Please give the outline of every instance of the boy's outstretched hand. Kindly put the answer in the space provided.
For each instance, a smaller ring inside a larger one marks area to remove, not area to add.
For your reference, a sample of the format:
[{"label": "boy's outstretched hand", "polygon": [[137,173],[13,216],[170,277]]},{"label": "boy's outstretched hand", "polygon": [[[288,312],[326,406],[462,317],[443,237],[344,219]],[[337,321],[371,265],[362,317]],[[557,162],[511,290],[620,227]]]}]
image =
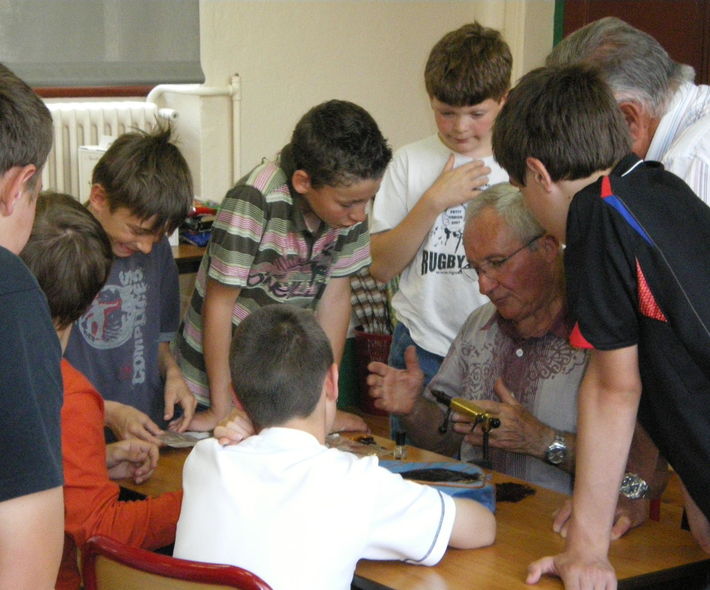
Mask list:
[{"label": "boy's outstretched hand", "polygon": [[369,389],[368,394],[375,400],[374,405],[378,408],[397,415],[405,415],[411,412],[423,389],[424,374],[420,368],[415,347],[411,345],[405,349],[404,357],[406,369],[398,369],[381,362],[374,361],[368,364],[368,369],[370,373],[367,378]]}]

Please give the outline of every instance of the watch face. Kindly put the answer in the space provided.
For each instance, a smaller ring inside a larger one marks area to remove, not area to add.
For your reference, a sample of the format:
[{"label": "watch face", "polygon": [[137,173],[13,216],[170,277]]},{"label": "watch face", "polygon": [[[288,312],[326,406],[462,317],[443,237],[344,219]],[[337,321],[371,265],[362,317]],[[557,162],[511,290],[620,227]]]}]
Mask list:
[{"label": "watch face", "polygon": [[547,451],[547,460],[554,465],[560,464],[564,459],[564,449],[552,449]]},{"label": "watch face", "polygon": [[564,443],[559,441],[560,440],[555,440],[550,446],[547,450],[545,457],[547,461],[553,465],[558,465],[562,463],[565,459],[567,454],[567,448]]},{"label": "watch face", "polygon": [[621,494],[630,499],[637,499],[644,498],[648,491],[648,486],[647,482],[637,475],[632,473],[626,473],[623,479],[620,491]]}]

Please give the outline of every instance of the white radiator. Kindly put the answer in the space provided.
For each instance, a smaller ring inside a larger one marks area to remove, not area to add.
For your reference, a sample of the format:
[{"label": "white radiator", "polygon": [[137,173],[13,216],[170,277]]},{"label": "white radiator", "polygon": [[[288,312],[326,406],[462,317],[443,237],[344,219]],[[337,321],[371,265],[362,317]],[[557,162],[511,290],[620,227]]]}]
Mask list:
[{"label": "white radiator", "polygon": [[122,134],[136,129],[149,130],[155,125],[156,117],[175,119],[178,113],[171,109],[159,109],[155,103],[139,101],[116,101],[114,102],[59,102],[47,104],[53,118],[54,132],[54,142],[42,175],[43,188],[66,193],[79,197],[85,193],[87,187],[80,187],[79,146],[93,146],[102,143],[106,137],[115,138]]}]

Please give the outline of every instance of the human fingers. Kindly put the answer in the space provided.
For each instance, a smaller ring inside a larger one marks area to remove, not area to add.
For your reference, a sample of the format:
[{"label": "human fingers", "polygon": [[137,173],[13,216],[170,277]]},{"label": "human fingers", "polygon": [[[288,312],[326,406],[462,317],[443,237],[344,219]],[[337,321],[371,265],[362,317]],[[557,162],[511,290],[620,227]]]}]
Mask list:
[{"label": "human fingers", "polygon": [[455,156],[452,152],[448,158],[442,170],[442,174],[443,174],[453,169],[455,161]]},{"label": "human fingers", "polygon": [[562,506],[556,511],[553,523],[553,531],[565,537],[566,535],[567,524],[572,514],[572,503],[570,499],[566,499]]},{"label": "human fingers", "polygon": [[623,536],[630,529],[632,525],[632,521],[630,517],[625,513],[621,513],[623,514],[618,515],[612,527],[611,532],[611,540],[616,540]]},{"label": "human fingers", "polygon": [[146,418],[142,420],[133,422],[127,427],[127,432],[131,438],[135,438],[160,446],[162,445],[162,441],[157,437],[164,432],[155,423],[146,416]]},{"label": "human fingers", "polygon": [[195,413],[197,405],[197,400],[189,390],[187,395],[182,396],[178,402],[182,408],[182,416],[179,420],[180,427],[178,429],[179,432],[186,430]]},{"label": "human fingers", "polygon": [[405,349],[404,356],[405,366],[408,371],[420,371],[420,366],[415,346],[411,345]]},{"label": "human fingers", "polygon": [[546,556],[531,563],[528,567],[528,574],[525,580],[526,584],[537,584],[542,576],[546,574],[555,575],[559,575],[554,561],[554,557],[550,556]]},{"label": "human fingers", "polygon": [[371,375],[379,376],[383,376],[389,371],[389,366],[385,363],[377,361],[373,361],[368,364],[367,368],[369,372],[368,379],[368,384]]},{"label": "human fingers", "polygon": [[506,386],[502,378],[499,377],[496,381],[494,385],[494,392],[502,402],[512,405],[519,405],[514,393]]},{"label": "human fingers", "polygon": [[214,429],[214,437],[218,439],[220,443],[224,445],[231,444],[237,444],[254,433],[254,426],[245,411],[235,407],[229,417],[221,421]]}]

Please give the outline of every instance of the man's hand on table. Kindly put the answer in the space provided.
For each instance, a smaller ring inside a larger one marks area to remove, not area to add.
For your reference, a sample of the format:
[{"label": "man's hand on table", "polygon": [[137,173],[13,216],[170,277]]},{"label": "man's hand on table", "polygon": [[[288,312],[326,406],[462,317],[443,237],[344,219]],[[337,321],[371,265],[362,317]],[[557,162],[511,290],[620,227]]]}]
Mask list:
[{"label": "man's hand on table", "polygon": [[162,444],[158,437],[163,431],[143,412],[131,406],[110,400],[105,400],[105,424],[113,433],[118,438],[123,440],[137,438],[159,446]]},{"label": "man's hand on table", "polygon": [[422,393],[424,375],[419,366],[415,346],[409,346],[405,351],[404,357],[406,369],[397,369],[380,362],[372,362],[367,366],[370,373],[366,379],[369,386],[369,394],[374,400],[375,407],[397,415],[405,415],[411,412],[416,401]]},{"label": "man's hand on table", "polygon": [[144,482],[151,476],[157,465],[159,453],[157,445],[149,442],[137,439],[129,439],[106,445],[106,462],[110,478],[114,480],[131,478],[137,485]]},{"label": "man's hand on table", "polygon": [[[614,517],[614,522],[611,531],[611,540],[617,540],[633,528],[638,527],[648,520],[650,505],[649,499],[639,499],[633,500],[620,495]],[[568,498],[556,513],[553,523],[553,530],[564,538],[567,536],[567,529],[572,513],[572,501]]]}]

